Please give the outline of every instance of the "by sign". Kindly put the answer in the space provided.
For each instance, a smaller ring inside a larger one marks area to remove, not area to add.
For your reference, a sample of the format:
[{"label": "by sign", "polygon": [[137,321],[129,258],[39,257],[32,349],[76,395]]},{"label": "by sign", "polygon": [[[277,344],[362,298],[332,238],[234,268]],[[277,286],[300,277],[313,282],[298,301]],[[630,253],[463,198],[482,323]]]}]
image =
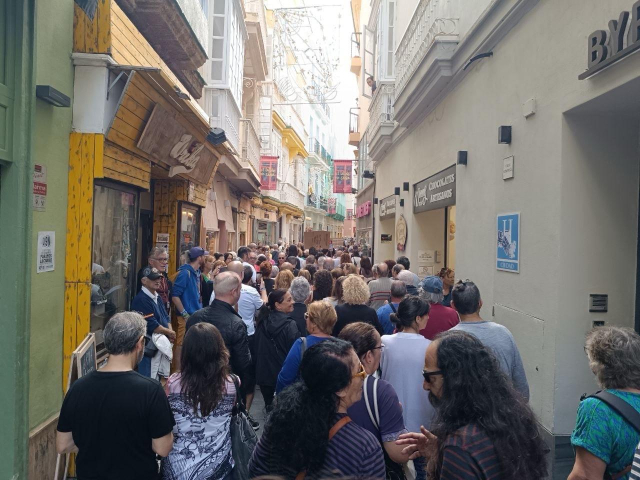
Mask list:
[{"label": "by sign", "polygon": [[577,77],[581,80],[588,78],[602,70],[619,61],[640,48],[640,1],[636,1],[631,8],[631,12],[625,11],[621,12],[617,18],[609,21],[607,30],[596,30],[588,36],[587,51],[588,55],[587,70]]},{"label": "by sign", "polygon": [[385,198],[381,200],[379,208],[379,214],[380,220],[389,219],[395,219],[396,209],[396,205],[397,199],[395,195],[390,196]]},{"label": "by sign", "polygon": [[454,165],[414,185],[413,212],[418,213],[446,207],[448,206],[455,205],[456,199],[456,166]]},{"label": "by sign", "polygon": [[55,231],[43,231],[38,232],[37,257],[37,262],[36,273],[41,273],[54,271],[55,267]]},{"label": "by sign", "polygon": [[496,267],[498,270],[519,273],[520,245],[520,213],[510,213],[497,215],[497,227],[496,231],[497,239]]}]

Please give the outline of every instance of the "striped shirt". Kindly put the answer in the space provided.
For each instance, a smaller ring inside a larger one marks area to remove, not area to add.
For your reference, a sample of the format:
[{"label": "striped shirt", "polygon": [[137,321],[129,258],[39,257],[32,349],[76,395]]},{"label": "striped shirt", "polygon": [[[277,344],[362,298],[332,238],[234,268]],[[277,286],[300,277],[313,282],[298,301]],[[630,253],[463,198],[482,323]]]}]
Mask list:
[{"label": "striped shirt", "polygon": [[638,447],[635,452],[633,459],[632,467],[631,472],[629,475],[629,480],[640,480],[640,445],[638,445]]},{"label": "striped shirt", "polygon": [[[385,467],[384,458],[380,443],[373,434],[351,421],[342,427],[331,440],[328,445],[323,466],[318,472],[308,472],[304,479],[349,477],[357,479],[385,479]],[[279,475],[285,478],[295,478],[299,472],[292,471],[284,462],[288,459],[277,458],[273,452],[271,442],[266,431],[255,448],[249,464],[249,473],[252,478],[261,475]],[[341,419],[346,414],[337,414],[334,423]]]},{"label": "striped shirt", "polygon": [[492,442],[487,435],[476,426],[472,424],[459,429],[455,434],[446,437],[444,446],[440,480],[502,480],[500,464]]},{"label": "striped shirt", "polygon": [[370,293],[369,306],[376,310],[383,306],[390,298],[390,294],[392,279],[388,277],[383,277],[372,281],[368,284]]}]

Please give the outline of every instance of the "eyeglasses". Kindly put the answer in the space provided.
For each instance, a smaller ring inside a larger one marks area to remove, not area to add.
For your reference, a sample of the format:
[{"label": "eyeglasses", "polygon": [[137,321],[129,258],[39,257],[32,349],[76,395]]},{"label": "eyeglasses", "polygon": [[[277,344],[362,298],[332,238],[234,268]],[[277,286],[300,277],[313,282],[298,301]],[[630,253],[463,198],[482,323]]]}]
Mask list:
[{"label": "eyeglasses", "polygon": [[354,378],[361,377],[362,379],[366,378],[367,374],[366,369],[365,371],[364,365],[360,362],[359,361],[360,367],[360,368],[359,372],[351,376]]},{"label": "eyeglasses", "polygon": [[162,263],[167,263],[168,261],[168,257],[156,258],[158,257],[152,257],[152,259],[158,261]]},{"label": "eyeglasses", "polygon": [[379,349],[382,352],[384,352],[385,346],[386,345],[382,344],[380,346],[372,348],[371,350]]},{"label": "eyeglasses", "polygon": [[443,375],[443,371],[439,370],[437,371],[429,372],[425,370],[422,372],[424,379],[427,383],[431,383],[430,377],[432,376],[439,375]]},{"label": "eyeglasses", "polygon": [[422,371],[422,376],[424,377],[424,381],[428,383],[431,383],[431,376],[434,375],[442,375],[442,370],[437,370],[434,372],[428,372],[425,370]]}]

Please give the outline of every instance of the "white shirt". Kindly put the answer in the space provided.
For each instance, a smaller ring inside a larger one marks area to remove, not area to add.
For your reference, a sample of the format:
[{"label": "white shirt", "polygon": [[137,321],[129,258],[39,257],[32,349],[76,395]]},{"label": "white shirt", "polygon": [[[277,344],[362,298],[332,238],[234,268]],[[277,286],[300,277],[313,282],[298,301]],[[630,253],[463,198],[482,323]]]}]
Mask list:
[{"label": "white shirt", "polygon": [[158,295],[157,292],[153,293],[146,287],[144,286],[142,286],[141,290],[148,296],[157,304],[158,299]]},{"label": "white shirt", "polygon": [[240,297],[238,303],[238,313],[242,318],[247,327],[247,334],[250,336],[255,333],[255,325],[254,320],[256,311],[264,304],[260,295],[254,287],[244,284],[242,284]]},{"label": "white shirt", "polygon": [[210,295],[210,300],[209,305],[211,305],[215,299],[215,292],[213,289],[211,296]]},{"label": "white shirt", "polygon": [[334,259],[334,266],[335,268],[340,267],[341,263],[341,261],[340,257]]}]

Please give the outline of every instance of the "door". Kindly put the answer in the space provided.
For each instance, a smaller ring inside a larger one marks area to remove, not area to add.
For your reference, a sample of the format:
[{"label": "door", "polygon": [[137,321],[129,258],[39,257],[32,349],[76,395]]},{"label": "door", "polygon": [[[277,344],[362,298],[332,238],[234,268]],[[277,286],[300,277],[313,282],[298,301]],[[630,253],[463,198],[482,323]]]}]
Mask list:
[{"label": "door", "polygon": [[0,159],[9,162],[13,160],[12,150],[13,128],[13,108],[15,93],[15,23],[14,0],[0,0],[0,10],[3,14],[0,18]]},{"label": "door", "polygon": [[183,202],[179,202],[179,210],[181,213],[178,219],[179,248],[177,258],[177,268],[187,262],[185,253],[194,246],[199,246],[200,242],[199,238],[200,234],[200,207]]}]

